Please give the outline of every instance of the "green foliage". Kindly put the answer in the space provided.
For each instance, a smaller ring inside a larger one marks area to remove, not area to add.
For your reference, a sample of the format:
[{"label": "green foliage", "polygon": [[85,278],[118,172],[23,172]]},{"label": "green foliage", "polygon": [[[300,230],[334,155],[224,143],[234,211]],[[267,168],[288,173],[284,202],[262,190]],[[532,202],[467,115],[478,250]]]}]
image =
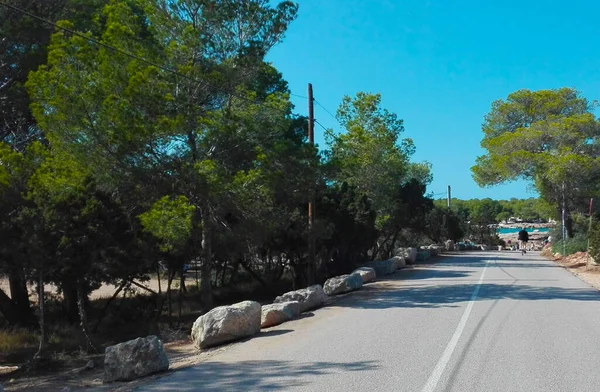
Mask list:
[{"label": "green foliage", "polygon": [[448,239],[456,242],[463,238],[465,234],[462,227],[463,226],[459,216],[452,210],[449,210],[443,206],[435,206],[427,215],[427,228],[426,233],[435,243],[440,243]]},{"label": "green foliage", "polygon": [[390,201],[390,197],[397,186],[405,181],[408,170],[408,159],[414,152],[414,146],[411,139],[400,139],[400,135],[404,130],[403,121],[394,114],[381,107],[381,96],[377,94],[371,94],[360,92],[355,98],[345,97],[337,112],[338,120],[347,132],[343,134],[335,134],[330,131],[326,134],[327,142],[329,148],[328,159],[329,164],[334,168],[333,178],[339,182],[345,182],[365,192],[373,201],[374,205],[378,212],[382,212]]},{"label": "green foliage", "polygon": [[161,245],[160,247],[162,252],[171,252],[180,247],[189,240],[192,230],[192,218],[195,208],[194,206],[189,204],[189,200],[184,196],[180,196],[176,198],[172,198],[165,196],[157,201],[150,210],[138,216],[145,230],[149,232],[160,241]]},{"label": "green foliage", "polygon": [[600,222],[596,219],[594,219],[591,229],[589,233],[589,250],[588,248],[589,255],[596,263],[600,263]]},{"label": "green foliage", "polygon": [[[478,158],[477,163],[472,169],[474,178],[479,185],[488,186],[518,179],[529,180],[535,187],[543,199],[559,208],[565,202],[568,210],[567,216],[585,206],[581,200],[598,194],[600,181],[600,161],[598,157],[600,142],[600,123],[592,113],[596,103],[591,103],[581,96],[578,91],[566,88],[555,90],[543,90],[537,91],[521,90],[509,95],[506,101],[499,100],[492,104],[492,109],[485,119],[483,126],[484,137],[481,144],[487,150],[487,154]],[[567,231],[572,235],[570,223]]]},{"label": "green foliage", "polygon": [[33,347],[38,343],[38,338],[35,333],[29,330],[25,329],[17,329],[13,330],[0,330],[0,351],[4,355],[8,355],[19,350],[24,350],[22,348]]},{"label": "green foliage", "polygon": [[[0,54],[0,62],[12,64],[20,79],[8,95],[0,97],[0,113],[19,112],[10,122],[25,121],[15,134],[2,128],[0,147],[0,273],[11,276],[11,289],[20,285],[22,302],[13,298],[0,312],[12,324],[18,324],[19,303],[29,304],[26,282],[42,278],[60,289],[60,314],[85,328],[86,310],[95,315],[99,309],[77,306],[77,301],[104,283],[123,285],[159,273],[173,281],[188,263],[200,261],[199,290],[203,312],[212,307],[211,287],[258,283],[269,296],[292,285],[298,288],[307,284],[308,238],[307,202],[315,192],[317,274],[319,281],[349,271],[361,262],[390,255],[398,245],[419,245],[433,229],[436,218],[445,218],[450,225],[435,233],[436,241],[459,236],[458,219],[449,211],[428,220],[434,206],[425,189],[432,179],[430,163],[410,162],[416,148],[411,139],[402,139],[403,121],[381,106],[381,95],[361,93],[343,99],[337,116],[344,129],[341,134],[328,133],[328,150],[321,155],[316,147],[306,142],[307,119],[294,115],[287,84],[280,72],[264,60],[269,50],[281,40],[290,22],[296,18],[297,5],[286,0],[278,4],[265,0],[168,1],[146,0],[55,0],[47,2],[28,0],[27,9],[58,20],[60,24],[119,50],[113,50],[86,38],[41,26],[31,20],[2,19],[0,30],[11,32],[9,51]],[[145,298],[144,309],[129,314],[127,319],[160,317],[161,310],[172,314],[172,286],[162,309],[161,296]],[[122,328],[112,311],[107,311],[106,327]]]},{"label": "green foliage", "polygon": [[572,238],[553,240],[552,245],[552,253],[559,253],[565,256],[571,255],[578,252],[586,252],[588,248],[588,236],[584,234],[577,234]]}]

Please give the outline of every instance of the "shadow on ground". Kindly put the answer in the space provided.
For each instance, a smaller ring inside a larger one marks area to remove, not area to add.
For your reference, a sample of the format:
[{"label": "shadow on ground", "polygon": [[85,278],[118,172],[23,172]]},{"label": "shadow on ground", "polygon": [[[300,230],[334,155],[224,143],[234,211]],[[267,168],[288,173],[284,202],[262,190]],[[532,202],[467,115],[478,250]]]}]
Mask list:
[{"label": "shadow on ground", "polygon": [[[365,285],[363,289],[337,301],[331,301],[330,307],[347,307],[361,309],[422,308],[459,307],[462,303],[470,301],[482,269],[487,265],[489,269],[498,268],[560,268],[550,263],[545,263],[540,260],[503,257],[500,252],[497,260],[488,253],[484,255],[470,254],[448,257],[434,266],[430,264],[423,264],[418,268],[400,271],[384,278],[379,284]],[[552,286],[553,279],[526,280],[520,281],[505,271],[509,277],[505,279],[493,279],[483,282],[478,293],[477,301],[482,301],[506,299],[535,301],[552,300],[587,301],[600,301],[600,292],[590,288],[568,288]],[[453,267],[469,268],[467,270],[453,271]],[[543,285],[535,284],[540,282],[549,282]],[[519,263],[509,262],[517,259]]]},{"label": "shadow on ground", "polygon": [[327,374],[370,371],[379,367],[375,361],[366,361],[346,363],[323,362],[299,363],[286,361],[262,360],[260,361],[241,361],[233,363],[210,361],[204,362],[197,366],[179,371],[175,374],[161,379],[156,383],[150,386],[146,386],[135,390],[142,391],[253,391],[259,390],[275,391],[304,385],[308,381],[314,381],[314,377]]}]

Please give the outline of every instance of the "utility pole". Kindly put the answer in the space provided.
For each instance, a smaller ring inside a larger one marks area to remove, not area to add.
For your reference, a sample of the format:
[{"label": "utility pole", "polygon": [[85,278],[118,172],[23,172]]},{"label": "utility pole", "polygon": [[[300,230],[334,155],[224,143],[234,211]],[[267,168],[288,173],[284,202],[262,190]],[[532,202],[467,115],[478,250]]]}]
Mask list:
[{"label": "utility pole", "polygon": [[451,207],[451,187],[452,186],[448,185],[447,190],[447,206],[449,210]]},{"label": "utility pole", "polygon": [[565,212],[566,208],[565,191],[565,184],[563,181],[562,188],[562,230],[563,252],[563,257],[566,257],[566,232],[565,217],[566,213]]},{"label": "utility pole", "polygon": [[587,263],[589,266],[590,262],[590,238],[592,230],[592,223],[593,217],[592,213],[593,209],[593,198],[590,199],[589,212],[589,222],[588,231],[587,252]]},{"label": "utility pole", "polygon": [[[309,240],[309,250],[307,275],[308,285],[312,285],[315,284],[316,278],[316,264],[315,247],[316,249],[314,230],[315,204],[315,186],[314,181],[311,185],[308,207]],[[308,140],[311,145],[314,145],[314,101],[312,84],[308,83]]]}]

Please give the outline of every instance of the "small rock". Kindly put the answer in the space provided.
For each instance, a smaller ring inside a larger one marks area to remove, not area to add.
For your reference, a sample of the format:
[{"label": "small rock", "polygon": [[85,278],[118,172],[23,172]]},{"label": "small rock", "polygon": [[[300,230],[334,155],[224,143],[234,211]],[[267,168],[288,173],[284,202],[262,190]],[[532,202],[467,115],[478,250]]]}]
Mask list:
[{"label": "small rock", "polygon": [[376,279],[376,274],[374,269],[369,267],[361,267],[352,272],[352,274],[357,274],[361,276],[363,284],[370,282]]},{"label": "small rock", "polygon": [[95,364],[93,360],[91,360],[87,362],[85,366],[86,369],[93,369],[95,368]]},{"label": "small rock", "polygon": [[358,274],[349,274],[331,278],[326,281],[324,285],[324,290],[327,295],[335,295],[344,293],[356,290],[362,287],[362,277]]},{"label": "small rock", "polygon": [[262,306],[261,323],[261,328],[265,328],[275,326],[292,319],[296,317],[300,314],[300,307],[298,301],[289,301],[291,302],[276,303]]}]

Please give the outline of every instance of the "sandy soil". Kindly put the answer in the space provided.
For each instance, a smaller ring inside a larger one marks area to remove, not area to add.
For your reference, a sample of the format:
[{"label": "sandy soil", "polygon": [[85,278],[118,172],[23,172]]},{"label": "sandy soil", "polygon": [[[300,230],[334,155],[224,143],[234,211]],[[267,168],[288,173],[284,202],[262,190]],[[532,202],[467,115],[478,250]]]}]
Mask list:
[{"label": "sandy soil", "polygon": [[[111,285],[104,285],[90,294],[91,299],[97,299],[111,297],[117,289],[118,287]],[[145,282],[136,282],[158,293],[159,288],[158,279],[154,278]],[[10,296],[9,284],[7,278],[0,278],[0,287],[6,294]],[[37,297],[35,285],[28,285],[30,299],[35,302]],[[47,284],[45,287],[45,292],[54,294],[58,292],[57,287],[51,284]],[[148,292],[147,291],[139,287],[132,285],[131,289],[138,293]],[[163,292],[167,286],[167,280],[161,280],[161,285]],[[192,282],[192,279],[187,278],[186,283],[188,284]],[[173,284],[179,283],[174,280]]]},{"label": "sandy soil", "polygon": [[552,260],[560,266],[566,269],[582,280],[600,291],[600,265],[590,262],[587,252],[579,252],[564,258],[557,254],[555,255],[552,254],[550,248],[546,248],[542,253],[542,255]]}]

